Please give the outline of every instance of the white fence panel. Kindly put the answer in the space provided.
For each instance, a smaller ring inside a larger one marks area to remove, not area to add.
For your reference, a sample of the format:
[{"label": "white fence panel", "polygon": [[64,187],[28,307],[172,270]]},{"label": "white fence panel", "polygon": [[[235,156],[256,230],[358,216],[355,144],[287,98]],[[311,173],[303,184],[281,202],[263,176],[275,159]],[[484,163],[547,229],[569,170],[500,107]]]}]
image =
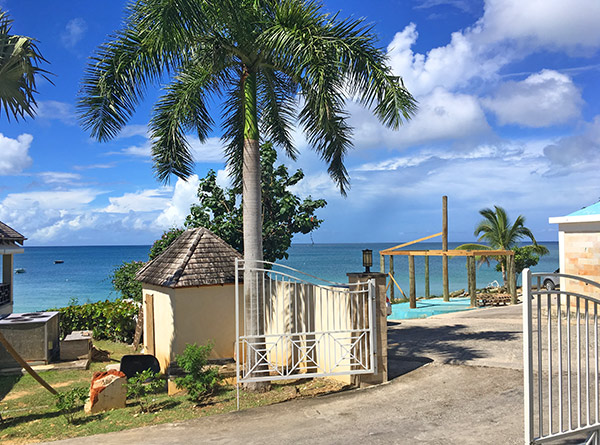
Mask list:
[{"label": "white fence panel", "polygon": [[[351,285],[327,282],[282,265],[264,262],[256,262],[255,267],[246,267],[241,259],[236,264],[236,306],[237,318],[236,345],[237,379],[238,383],[326,376],[376,373],[375,328],[375,280]],[[240,295],[238,283],[244,278],[244,294]],[[314,284],[318,280],[326,284]]]}]

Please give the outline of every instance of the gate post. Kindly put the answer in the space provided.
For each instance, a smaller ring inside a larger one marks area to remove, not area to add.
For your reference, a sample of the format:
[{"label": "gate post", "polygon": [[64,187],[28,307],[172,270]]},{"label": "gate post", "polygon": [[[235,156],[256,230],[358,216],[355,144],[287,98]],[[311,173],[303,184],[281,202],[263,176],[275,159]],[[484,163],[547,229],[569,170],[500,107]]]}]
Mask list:
[{"label": "gate post", "polygon": [[375,279],[375,345],[377,361],[376,374],[369,374],[353,375],[351,380],[353,385],[361,387],[369,386],[382,383],[388,381],[387,342],[387,320],[386,297],[386,273],[347,273],[349,284],[362,282],[366,282],[371,279]]},{"label": "gate post", "polygon": [[524,377],[524,440],[525,444],[531,444],[534,439],[534,428],[533,424],[534,418],[534,412],[533,399],[534,395],[533,386],[533,366],[532,321],[531,279],[530,270],[527,268],[523,270],[522,280],[523,312],[523,355]]}]

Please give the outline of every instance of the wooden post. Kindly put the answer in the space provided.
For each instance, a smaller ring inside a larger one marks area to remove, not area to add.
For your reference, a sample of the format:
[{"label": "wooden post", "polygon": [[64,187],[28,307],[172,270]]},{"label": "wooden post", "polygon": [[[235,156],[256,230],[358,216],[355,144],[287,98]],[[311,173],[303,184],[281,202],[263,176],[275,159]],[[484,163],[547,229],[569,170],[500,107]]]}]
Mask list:
[{"label": "wooden post", "polygon": [[424,259],[425,263],[425,298],[429,298],[430,296],[430,288],[429,267],[429,257],[427,254]]},{"label": "wooden post", "polygon": [[384,255],[380,253],[380,271],[381,273],[385,273],[385,255]]},{"label": "wooden post", "polygon": [[468,282],[469,293],[470,297],[470,303],[472,307],[477,307],[476,288],[476,274],[475,257],[470,255],[467,258]]},{"label": "wooden post", "polygon": [[0,331],[0,344],[2,344],[7,351],[18,363],[21,366],[39,383],[47,390],[54,395],[59,393],[52,387],[35,371],[31,367],[18,353],[12,346]]},{"label": "wooden post", "polygon": [[517,296],[516,281],[515,260],[514,255],[508,255],[508,263],[510,264],[508,277],[509,281],[509,288],[511,295],[511,304],[518,304]]},{"label": "wooden post", "polygon": [[[394,256],[390,254],[389,259],[389,273],[392,278],[395,279],[394,272]],[[390,287],[390,300],[394,302],[395,296],[395,290],[393,285],[391,286]]]},{"label": "wooden post", "polygon": [[[442,250],[447,252],[448,248],[448,225],[447,202],[447,196],[443,196],[442,200],[443,202],[443,207],[442,211],[443,215],[442,228]],[[443,268],[443,297],[444,301],[449,301],[449,289],[448,266],[448,258],[445,254],[442,258]]]},{"label": "wooden post", "polygon": [[409,266],[409,272],[410,302],[409,306],[412,310],[417,307],[416,302],[416,291],[415,268],[415,263],[413,254],[408,256]]}]

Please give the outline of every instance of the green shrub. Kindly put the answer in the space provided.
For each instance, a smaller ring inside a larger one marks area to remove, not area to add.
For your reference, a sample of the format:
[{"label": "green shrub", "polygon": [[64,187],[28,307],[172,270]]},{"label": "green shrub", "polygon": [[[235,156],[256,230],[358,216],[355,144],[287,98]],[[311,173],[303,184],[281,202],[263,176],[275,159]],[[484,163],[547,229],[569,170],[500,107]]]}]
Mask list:
[{"label": "green shrub", "polygon": [[77,387],[70,390],[61,392],[55,395],[55,406],[65,418],[69,424],[72,424],[74,420],[76,411],[82,407],[89,394],[88,388],[84,387]]},{"label": "green shrub", "polygon": [[175,383],[178,388],[187,390],[190,400],[198,403],[213,393],[218,386],[221,379],[217,368],[208,366],[208,357],[212,349],[213,345],[209,343],[208,345],[187,344],[184,350],[183,354],[176,356],[177,365],[185,371],[185,376],[176,378]]},{"label": "green shrub", "polygon": [[113,285],[114,289],[120,292],[122,298],[128,298],[138,302],[142,301],[142,284],[134,278],[137,272],[145,263],[141,261],[132,261],[130,262],[124,262],[114,270],[110,278]]},{"label": "green shrub", "polygon": [[130,398],[138,399],[141,412],[151,412],[153,409],[153,404],[151,398],[152,395],[164,389],[165,385],[164,380],[160,378],[160,373],[154,373],[149,369],[139,372],[128,380],[127,387],[127,397]]},{"label": "green shrub", "polygon": [[136,324],[135,318],[138,313],[138,305],[132,302],[119,299],[115,301],[103,301],[78,305],[76,300],[72,300],[69,306],[57,309],[60,314],[60,334],[62,338],[76,330],[92,330],[94,338],[100,340],[104,339],[129,343],[133,341]]}]

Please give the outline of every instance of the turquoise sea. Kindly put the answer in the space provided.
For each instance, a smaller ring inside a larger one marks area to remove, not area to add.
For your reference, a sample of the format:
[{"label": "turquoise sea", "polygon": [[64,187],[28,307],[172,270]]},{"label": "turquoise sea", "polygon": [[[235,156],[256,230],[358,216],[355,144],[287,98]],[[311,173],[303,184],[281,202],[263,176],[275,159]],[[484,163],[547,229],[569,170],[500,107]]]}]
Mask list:
[{"label": "turquoise sea", "polygon": [[[71,299],[76,299],[81,303],[112,299],[118,296],[112,288],[110,277],[112,270],[123,262],[135,260],[145,261],[148,257],[149,246],[88,246],[66,247],[26,247],[23,254],[15,255],[15,268],[25,268],[25,273],[15,274],[14,301],[14,312],[28,312],[67,305]],[[359,243],[353,244],[293,244],[289,250],[289,259],[281,263],[326,280],[337,282],[346,282],[346,272],[362,272],[362,249],[368,248],[373,250],[374,271],[379,271],[379,251],[400,243]],[[450,290],[455,290],[467,287],[465,258],[451,258],[449,264]],[[533,270],[541,272],[554,271],[558,266],[558,243],[544,242],[550,251]],[[441,257],[430,257],[431,294],[438,295],[442,293],[442,275]],[[408,292],[408,261],[405,256],[395,258],[395,276],[403,290]],[[482,287],[495,280],[501,281],[501,274],[484,265],[477,270],[477,286]],[[417,293],[420,297],[423,293],[423,258],[416,257]],[[421,243],[412,247],[416,249],[440,249],[439,243]],[[449,243],[449,248],[454,248],[461,243]],[[55,264],[54,260],[63,260],[63,264]]]}]

